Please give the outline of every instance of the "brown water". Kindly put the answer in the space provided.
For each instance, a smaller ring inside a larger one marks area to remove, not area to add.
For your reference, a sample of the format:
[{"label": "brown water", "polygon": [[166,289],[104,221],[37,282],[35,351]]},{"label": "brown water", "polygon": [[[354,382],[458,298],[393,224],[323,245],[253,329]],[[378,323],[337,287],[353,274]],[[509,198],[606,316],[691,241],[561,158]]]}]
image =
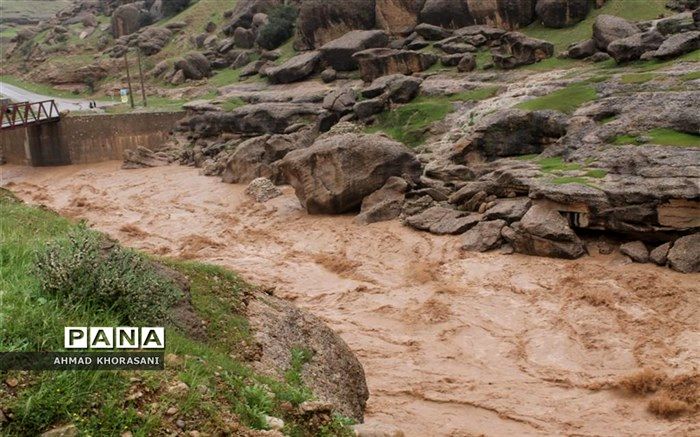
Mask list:
[{"label": "brown water", "polygon": [[459,250],[460,237],[440,237],[414,231],[396,221],[356,226],[351,216],[308,216],[287,186],[285,195],[260,206],[243,196],[244,186],[223,184],[216,178],[200,176],[195,169],[178,166],[122,171],[118,162],[51,168],[0,167],[3,183],[27,202],[44,204],[67,216],[78,217],[127,244],[152,253],[203,260],[232,268],[252,282],[276,288],[276,293],[322,318],[349,344],[364,365],[371,394],[365,420],[397,425],[410,436],[532,435],[698,435],[697,415],[670,420],[659,419],[646,411],[647,400],[614,390],[593,390],[592,384],[615,381],[643,366],[653,367],[674,375],[697,371],[700,364],[699,274],[685,275],[651,265],[628,264],[619,254],[570,261],[511,255],[466,253]]}]

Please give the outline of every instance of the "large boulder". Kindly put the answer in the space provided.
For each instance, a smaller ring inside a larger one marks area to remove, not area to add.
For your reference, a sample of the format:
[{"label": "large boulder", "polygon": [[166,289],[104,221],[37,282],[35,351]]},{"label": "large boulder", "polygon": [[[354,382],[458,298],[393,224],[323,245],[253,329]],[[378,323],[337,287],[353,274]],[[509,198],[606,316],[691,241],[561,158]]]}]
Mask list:
[{"label": "large boulder", "polygon": [[187,54],[181,59],[175,62],[174,66],[176,71],[180,69],[183,73],[185,79],[199,80],[208,77],[212,75],[210,62],[202,53],[196,52],[192,52]]},{"label": "large boulder", "polygon": [[362,366],[351,350],[342,339],[318,318],[293,306],[281,299],[261,293],[256,293],[250,299],[246,307],[246,316],[249,321],[252,334],[259,348],[260,354],[256,364],[267,371],[273,370],[278,378],[284,378],[284,371],[289,368],[290,358],[290,351],[301,346],[313,352],[311,360],[302,367],[301,378],[303,382],[321,402],[331,402],[340,413],[362,423],[365,405],[369,395]]},{"label": "large boulder", "polygon": [[464,234],[461,247],[463,250],[484,252],[498,247],[502,241],[501,230],[508,224],[503,220],[490,220],[480,222]]},{"label": "large boulder", "polygon": [[446,29],[442,27],[426,23],[422,23],[415,27],[415,32],[423,38],[428,41],[436,41],[441,40],[447,38],[452,35],[452,30]]},{"label": "large boulder", "polygon": [[512,108],[495,112],[478,122],[471,135],[461,140],[456,147],[454,157],[461,162],[488,160],[505,157],[541,153],[547,145],[554,142],[566,133],[568,121],[565,115],[556,111],[547,110],[531,112],[519,109]]},{"label": "large boulder", "polygon": [[584,245],[569,226],[568,221],[557,211],[543,205],[534,204],[523,217],[521,221],[513,223],[510,227],[504,227],[501,234],[513,247],[516,252],[533,255],[560,258],[573,259],[582,256],[585,252]]},{"label": "large boulder", "polygon": [[143,30],[138,37],[138,45],[144,54],[149,55],[155,54],[161,51],[162,49],[168,42],[172,36],[172,32],[168,29],[163,27],[156,27],[152,26]]},{"label": "large boulder", "polygon": [[573,25],[586,18],[589,12],[591,3],[589,0],[538,0],[536,6],[536,12],[538,17],[544,26],[554,28],[561,28]]},{"label": "large boulder", "polygon": [[530,208],[531,202],[529,198],[525,197],[515,197],[517,198],[503,199],[496,200],[494,205],[484,211],[484,220],[492,220],[499,219],[507,221],[508,223],[520,220]]},{"label": "large boulder", "polygon": [[318,70],[321,57],[320,52],[316,51],[310,51],[293,57],[285,62],[281,65],[267,69],[266,73],[271,83],[289,83],[303,80]]},{"label": "large boulder", "polygon": [[249,135],[257,135],[277,133],[283,133],[289,127],[298,123],[308,124],[310,119],[314,119],[321,113],[321,109],[315,104],[293,103],[287,102],[250,104],[235,109],[229,112],[215,112],[209,111],[199,115],[192,116],[184,122],[194,134],[203,137],[217,136],[222,133],[241,133]]},{"label": "large boulder", "polygon": [[132,4],[124,4],[124,5],[117,7],[112,14],[111,21],[111,27],[112,33],[115,38],[118,38],[122,36],[129,35],[139,30],[142,20],[142,13],[139,8]]},{"label": "large boulder", "polygon": [[375,0],[375,18],[376,26],[393,34],[397,34],[414,27],[417,23],[419,13],[424,4],[425,0]]},{"label": "large boulder", "polygon": [[688,11],[683,13],[661,19],[656,22],[656,29],[661,33],[665,35],[679,33],[697,28],[696,21],[693,16],[693,12]]},{"label": "large boulder", "polygon": [[408,183],[400,177],[392,176],[387,181],[383,187],[363,199],[361,206],[360,214],[356,218],[357,223],[368,224],[381,221],[391,220],[396,218],[400,215],[405,198],[405,194],[408,188]]},{"label": "large boulder", "polygon": [[244,49],[252,49],[255,43],[256,36],[255,32],[251,29],[247,29],[242,27],[239,27],[234,30],[233,35],[233,39],[235,46]]},{"label": "large boulder", "polygon": [[347,0],[330,2],[326,0],[302,0],[299,9],[299,14],[297,19],[295,49],[311,49],[318,48],[352,30],[367,30],[375,28],[375,0]]},{"label": "large boulder", "polygon": [[668,263],[671,268],[680,272],[689,273],[700,272],[700,232],[682,237],[676,240],[668,253]]},{"label": "large boulder", "polygon": [[375,48],[357,52],[353,56],[359,65],[362,79],[368,82],[382,76],[399,73],[404,74],[409,74],[424,71],[437,62],[437,56],[433,54],[407,50],[401,50],[385,48]]},{"label": "large boulder", "polygon": [[634,241],[620,245],[620,252],[625,255],[629,257],[633,261],[639,263],[644,263],[648,262],[649,258],[649,252],[647,248],[643,242],[639,241]]},{"label": "large boulder", "polygon": [[354,30],[322,46],[320,50],[323,61],[337,71],[350,71],[358,68],[357,61],[351,56],[355,53],[370,48],[385,47],[389,41],[387,34],[381,30]]},{"label": "large boulder", "polygon": [[481,215],[457,210],[442,206],[433,206],[417,214],[408,216],[405,220],[406,224],[414,228],[430,232],[439,235],[464,233],[476,225],[481,219]]},{"label": "large boulder", "polygon": [[507,29],[515,29],[523,27],[533,22],[535,18],[535,0],[492,0],[488,1],[480,0],[426,0],[419,16],[419,21],[447,28],[457,28],[477,24],[485,24],[494,25]]},{"label": "large boulder", "polygon": [[293,187],[301,203],[310,214],[333,214],[342,213],[358,209],[364,198],[381,188],[391,176],[400,176],[410,182],[416,182],[420,175],[420,164],[413,153],[402,144],[380,135],[346,133],[318,139],[312,146],[289,153],[280,163],[280,169]]},{"label": "large boulder", "polygon": [[553,56],[554,50],[553,44],[543,40],[529,37],[519,32],[509,32],[501,37],[501,44],[498,50],[493,50],[492,55],[493,61],[496,66],[500,68],[507,69],[515,68],[519,66],[532,64]]},{"label": "large boulder", "polygon": [[666,59],[675,57],[695,50],[700,49],[700,31],[690,31],[669,36],[658,48],[653,54],[653,57],[660,59]]},{"label": "large boulder", "polygon": [[284,135],[264,135],[252,138],[241,143],[226,163],[226,167],[222,177],[223,181],[229,183],[246,183],[260,177],[268,178],[277,184],[286,182],[284,178],[273,163],[283,158],[291,151],[309,146],[314,138],[305,131],[295,133]]},{"label": "large boulder", "polygon": [[607,50],[609,44],[616,40],[628,37],[640,32],[640,29],[634,24],[623,18],[615,16],[602,14],[596,17],[593,26],[593,37],[598,48],[602,50]]},{"label": "large boulder", "polygon": [[591,56],[596,53],[597,49],[595,41],[593,39],[589,39],[570,45],[567,50],[567,57],[574,59],[583,59]]},{"label": "large boulder", "polygon": [[387,96],[390,101],[397,103],[406,103],[415,98],[419,91],[420,85],[423,79],[402,74],[393,74],[380,77],[372,81],[370,85],[363,89],[361,93],[363,97],[370,98],[378,97],[383,94]]},{"label": "large boulder", "polygon": [[664,41],[664,37],[656,30],[651,30],[643,33],[638,33],[627,37],[614,40],[607,46],[607,51],[615,60],[618,63],[626,62],[639,59],[642,54],[650,51],[654,51],[660,47]]}]

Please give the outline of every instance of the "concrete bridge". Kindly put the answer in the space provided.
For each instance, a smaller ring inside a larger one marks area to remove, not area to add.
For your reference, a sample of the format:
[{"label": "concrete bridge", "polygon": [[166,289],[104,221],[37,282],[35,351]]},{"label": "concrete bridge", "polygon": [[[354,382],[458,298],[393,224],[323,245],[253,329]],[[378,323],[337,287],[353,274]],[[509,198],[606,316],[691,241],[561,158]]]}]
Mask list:
[{"label": "concrete bridge", "polygon": [[46,115],[25,123],[9,123],[5,127],[5,116],[0,133],[0,156],[6,163],[35,166],[49,166],[88,163],[122,159],[124,151],[141,146],[156,150],[164,145],[178,120],[183,116],[184,112],[149,112],[147,113],[111,114],[78,115],[74,116]]}]

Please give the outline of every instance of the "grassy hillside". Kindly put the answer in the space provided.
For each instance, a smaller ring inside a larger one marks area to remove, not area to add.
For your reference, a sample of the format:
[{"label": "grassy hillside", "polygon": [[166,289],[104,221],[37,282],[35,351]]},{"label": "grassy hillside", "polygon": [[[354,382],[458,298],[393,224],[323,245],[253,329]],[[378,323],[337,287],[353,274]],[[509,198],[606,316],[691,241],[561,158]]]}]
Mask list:
[{"label": "grassy hillside", "polygon": [[587,18],[571,27],[563,29],[555,29],[547,28],[540,23],[534,23],[522,30],[529,36],[546,40],[554,44],[556,52],[565,50],[572,43],[584,40],[591,37],[593,23],[598,15],[605,14],[619,16],[633,21],[654,19],[662,15],[670,15],[674,12],[664,7],[668,0],[607,0],[604,6],[598,9],[592,9]]},{"label": "grassy hillside", "polygon": [[[301,381],[300,373],[309,356],[302,348],[290,350],[290,365],[284,380],[276,380],[254,372],[243,358],[251,338],[246,319],[241,311],[241,298],[252,288],[232,272],[210,265],[172,260],[159,260],[188,277],[191,283],[192,303],[198,318],[209,322],[204,339],[173,328],[167,328],[166,371],[128,371],[0,372],[0,406],[10,422],[0,425],[0,434],[10,436],[36,435],[59,424],[73,423],[84,435],[119,435],[127,430],[138,436],[167,434],[181,425],[186,429],[217,435],[247,428],[267,429],[266,415],[283,418],[287,435],[348,435],[347,420],[339,417],[320,429],[311,430],[293,411],[295,406],[313,397]],[[108,305],[74,287],[70,300],[41,284],[46,272],[37,265],[37,255],[47,251],[47,242],[55,242],[62,250],[71,249],[70,238],[81,242],[97,234],[44,208],[28,206],[18,201],[6,190],[0,190],[0,239],[0,351],[62,350],[64,326],[119,326],[134,310],[127,305]],[[139,293],[147,279],[139,268],[111,275],[110,279],[120,282],[120,275],[130,275],[120,283],[134,284],[133,293]],[[147,260],[141,253],[125,250],[130,260]],[[73,275],[71,284],[86,283]]]}]

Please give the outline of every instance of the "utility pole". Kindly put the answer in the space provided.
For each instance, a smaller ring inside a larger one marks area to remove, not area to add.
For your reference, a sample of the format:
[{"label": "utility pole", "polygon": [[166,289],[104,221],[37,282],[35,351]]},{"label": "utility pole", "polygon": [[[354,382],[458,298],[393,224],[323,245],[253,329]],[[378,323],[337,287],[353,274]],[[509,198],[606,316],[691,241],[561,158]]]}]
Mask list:
[{"label": "utility pole", "polygon": [[128,49],[127,49],[124,54],[124,58],[127,75],[128,84],[130,101],[131,107],[133,110],[134,106],[134,101],[133,97],[131,80],[128,61],[127,57]]},{"label": "utility pole", "polygon": [[141,60],[141,53],[140,47],[136,47],[138,58],[138,63],[140,80],[142,95],[144,106],[145,107],[147,107],[147,100],[144,86],[144,82],[142,69]]}]

